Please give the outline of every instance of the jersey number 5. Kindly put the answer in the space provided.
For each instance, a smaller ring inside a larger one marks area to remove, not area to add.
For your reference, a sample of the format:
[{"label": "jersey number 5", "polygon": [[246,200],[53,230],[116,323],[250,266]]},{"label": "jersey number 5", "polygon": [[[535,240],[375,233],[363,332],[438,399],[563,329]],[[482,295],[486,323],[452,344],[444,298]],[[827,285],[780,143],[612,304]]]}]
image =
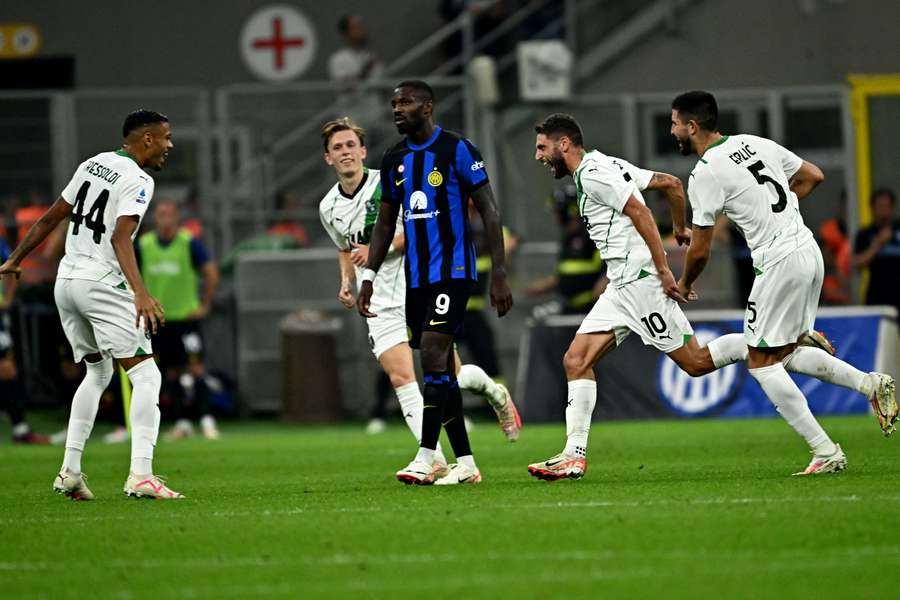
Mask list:
[{"label": "jersey number 5", "polygon": [[752,164],[747,167],[759,184],[764,186],[767,182],[772,185],[777,193],[778,199],[776,203],[771,205],[773,213],[780,213],[785,209],[787,202],[787,196],[783,187],[776,181],[767,175],[760,173],[766,167],[761,160]]},{"label": "jersey number 5", "polygon": [[72,230],[72,235],[78,235],[82,224],[93,232],[93,241],[98,245],[101,241],[101,237],[106,231],[106,227],[103,222],[103,218],[110,193],[108,189],[103,189],[94,202],[86,215],[84,213],[84,206],[87,194],[90,187],[90,181],[85,181],[79,189],[76,196],[76,201],[73,212],[70,218],[73,225]]}]

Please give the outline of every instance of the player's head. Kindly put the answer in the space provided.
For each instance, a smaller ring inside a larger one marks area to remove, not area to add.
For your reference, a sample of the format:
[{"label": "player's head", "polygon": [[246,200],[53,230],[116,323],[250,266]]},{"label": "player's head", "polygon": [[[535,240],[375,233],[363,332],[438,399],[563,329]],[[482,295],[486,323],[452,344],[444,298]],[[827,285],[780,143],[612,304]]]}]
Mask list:
[{"label": "player's head", "polygon": [[159,236],[164,240],[169,240],[175,237],[179,226],[179,205],[173,200],[168,198],[164,198],[153,203],[155,206],[153,215],[155,228]]},{"label": "player's head", "polygon": [[535,159],[550,167],[556,179],[560,179],[571,173],[566,163],[566,157],[581,152],[584,144],[582,131],[577,121],[570,115],[559,113],[554,113],[545,118],[542,122],[535,126],[536,137],[535,146]]},{"label": "player's head", "polygon": [[407,80],[398,84],[393,93],[391,103],[395,124],[400,134],[407,135],[416,132],[432,119],[435,96],[433,90],[426,82],[419,80]]},{"label": "player's head", "polygon": [[367,153],[365,142],[366,131],[347,116],[327,123],[321,128],[321,136],[325,152],[324,157],[326,163],[334,168],[340,177],[352,177],[362,169]]},{"label": "player's head", "polygon": [[144,109],[139,109],[126,116],[122,129],[124,144],[129,152],[136,158],[141,167],[147,167],[160,170],[167,157],[168,152],[174,147],[168,118],[164,115],[155,111]]},{"label": "player's head", "polygon": [[896,194],[889,188],[883,187],[874,190],[870,197],[870,203],[874,222],[881,225],[890,223],[893,220],[896,201]]},{"label": "player's head", "polygon": [[702,91],[689,91],[678,96],[672,101],[671,128],[670,133],[676,138],[681,155],[687,156],[695,152],[695,141],[717,131],[718,107],[714,96],[708,92]]}]

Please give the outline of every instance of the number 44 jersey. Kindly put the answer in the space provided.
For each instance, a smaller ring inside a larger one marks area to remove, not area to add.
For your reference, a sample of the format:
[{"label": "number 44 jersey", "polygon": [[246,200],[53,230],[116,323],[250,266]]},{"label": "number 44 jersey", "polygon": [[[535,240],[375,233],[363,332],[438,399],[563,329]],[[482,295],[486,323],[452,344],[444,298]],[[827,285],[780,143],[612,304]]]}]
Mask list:
[{"label": "number 44 jersey", "polygon": [[789,180],[800,168],[803,162],[800,157],[769,139],[748,135],[725,136],[710,146],[700,158],[689,178],[689,196],[693,214],[693,224],[697,226],[712,226],[720,213],[725,214],[743,234],[751,251],[754,267],[759,271],[778,262],[813,239],[813,234],[804,224],[799,208],[797,196],[791,191]]},{"label": "number 44 jersey", "polygon": [[132,235],[132,239],[136,236],[142,219],[151,200],[154,190],[154,181],[137,163],[133,157],[122,150],[101,153],[87,160],[80,165],[61,195],[64,201],[73,206],[65,249],[65,255],[60,264],[57,277],[63,279],[79,279],[108,282],[113,285],[120,285],[124,280],[111,240],[117,219],[122,216],[137,216],[138,224]]}]

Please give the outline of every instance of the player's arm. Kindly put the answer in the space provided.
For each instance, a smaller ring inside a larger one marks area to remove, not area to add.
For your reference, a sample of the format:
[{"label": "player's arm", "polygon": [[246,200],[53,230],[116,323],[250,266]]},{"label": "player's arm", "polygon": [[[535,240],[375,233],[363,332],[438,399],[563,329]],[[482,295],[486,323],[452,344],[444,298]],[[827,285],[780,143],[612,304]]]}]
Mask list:
[{"label": "player's arm", "polygon": [[7,274],[13,274],[18,278],[21,273],[20,264],[28,254],[43,242],[57,227],[63,220],[68,218],[74,207],[63,199],[59,198],[41,217],[29,230],[23,240],[0,267],[0,275]]},{"label": "player's arm", "polygon": [[491,286],[490,291],[491,303],[497,310],[498,317],[502,317],[509,311],[513,304],[513,299],[507,279],[506,266],[506,255],[499,211],[498,211],[490,184],[486,183],[471,192],[472,200],[483,221],[492,262],[491,273]]},{"label": "player's arm", "polygon": [[201,268],[201,273],[204,284],[204,290],[201,308],[202,312],[200,316],[202,318],[209,314],[215,293],[218,287],[220,280],[220,273],[216,262],[212,260],[208,260]]},{"label": "player's arm", "polygon": [[4,310],[10,308],[15,300],[16,291],[18,287],[18,282],[17,277],[7,276],[8,277],[3,277],[0,283],[3,287],[3,301],[0,305],[0,310]]},{"label": "player's arm", "polygon": [[666,295],[675,300],[681,302],[687,301],[678,291],[678,286],[668,265],[662,241],[653,215],[649,208],[631,195],[626,202],[622,212],[631,220],[635,228],[648,246],[659,277]]},{"label": "player's arm", "polygon": [[341,304],[348,308],[353,308],[355,301],[352,290],[353,283],[355,282],[355,272],[351,258],[351,252],[348,250],[338,249],[337,253],[340,275],[340,285],[338,299]]},{"label": "player's arm", "polygon": [[679,178],[667,173],[654,172],[649,182],[646,189],[656,190],[662,192],[669,206],[672,217],[674,235],[679,245],[691,244],[691,231],[686,226],[685,194],[682,182]]},{"label": "player's arm", "polygon": [[383,201],[380,206],[378,216],[372,232],[367,262],[357,301],[357,306],[360,314],[368,318],[376,316],[368,310],[373,290],[373,281],[384,260],[393,241],[400,207],[399,203]]},{"label": "player's arm", "polygon": [[797,171],[790,179],[790,188],[796,195],[798,199],[802,199],[809,195],[816,187],[824,181],[825,177],[821,169],[814,164],[804,160]]},{"label": "player's arm", "polygon": [[692,290],[692,286],[704,269],[708,262],[710,256],[714,227],[693,225],[692,238],[686,254],[684,271],[679,282],[680,293],[691,300],[696,299],[696,295]]},{"label": "player's arm", "polygon": [[149,294],[141,276],[135,254],[132,236],[139,224],[139,215],[123,215],[117,218],[111,240],[112,245],[121,269],[135,296],[136,318],[136,327],[140,326],[141,317],[144,319],[144,330],[155,334],[159,323],[165,324],[164,311],[160,303]]}]

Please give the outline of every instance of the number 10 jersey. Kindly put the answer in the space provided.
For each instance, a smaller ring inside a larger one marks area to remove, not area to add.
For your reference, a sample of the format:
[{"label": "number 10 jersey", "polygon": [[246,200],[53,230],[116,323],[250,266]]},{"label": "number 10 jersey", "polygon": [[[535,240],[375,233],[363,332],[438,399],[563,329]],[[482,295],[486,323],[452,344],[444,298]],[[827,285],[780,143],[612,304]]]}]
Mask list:
[{"label": "number 10 jersey", "polygon": [[801,167],[803,160],[785,148],[768,139],[750,135],[725,136],[707,148],[690,175],[688,191],[693,214],[693,224],[697,226],[712,226],[720,213],[726,215],[743,234],[751,251],[754,266],[759,272],[775,264],[807,244],[814,236],[805,225],[799,209],[798,198],[791,190],[789,180]]},{"label": "number 10 jersey", "polygon": [[133,157],[122,150],[101,153],[87,160],[80,165],[61,195],[64,201],[73,206],[65,247],[65,255],[60,264],[57,277],[61,279],[79,279],[108,282],[113,285],[120,285],[124,280],[111,240],[117,219],[122,216],[137,216],[138,224],[131,237],[136,236],[154,192],[154,181],[137,163]]}]

